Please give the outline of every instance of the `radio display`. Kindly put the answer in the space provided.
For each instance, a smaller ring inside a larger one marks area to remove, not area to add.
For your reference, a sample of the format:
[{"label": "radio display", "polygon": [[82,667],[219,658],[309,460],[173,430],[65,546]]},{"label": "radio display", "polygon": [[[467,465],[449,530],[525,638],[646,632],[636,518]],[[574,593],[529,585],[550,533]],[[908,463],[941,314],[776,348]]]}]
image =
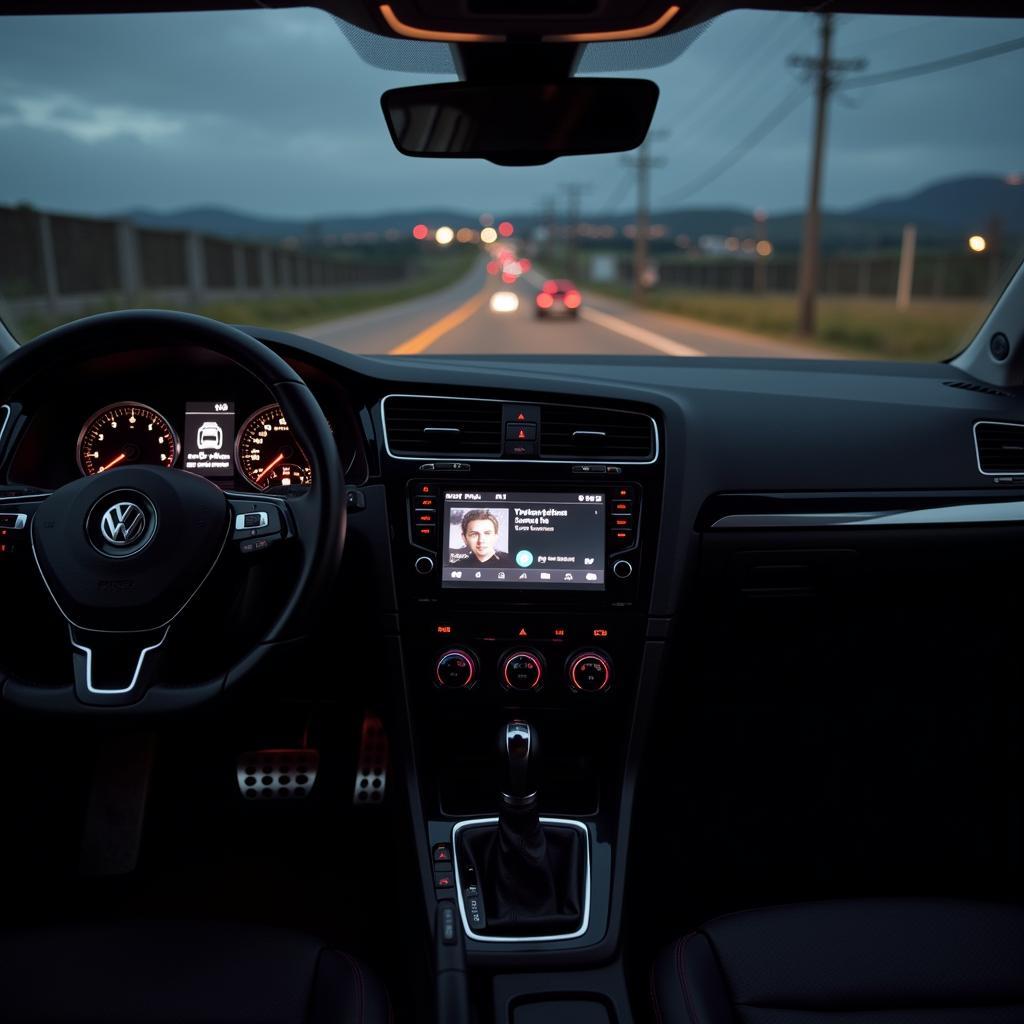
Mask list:
[{"label": "radio display", "polygon": [[529,493],[445,489],[442,524],[442,588],[500,587],[538,589],[605,589],[605,549],[606,505],[604,493]]}]

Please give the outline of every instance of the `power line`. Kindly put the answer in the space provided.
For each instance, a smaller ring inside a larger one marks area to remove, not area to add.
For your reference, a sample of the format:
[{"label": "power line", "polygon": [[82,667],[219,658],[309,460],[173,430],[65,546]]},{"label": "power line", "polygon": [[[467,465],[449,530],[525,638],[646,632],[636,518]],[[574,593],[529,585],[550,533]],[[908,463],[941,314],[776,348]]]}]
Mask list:
[{"label": "power line", "polygon": [[676,201],[689,198],[708,186],[745,156],[807,98],[807,93],[802,83],[796,90],[787,95],[781,103],[775,108],[739,143],[718,162],[704,174],[677,188],[664,197],[662,202]]},{"label": "power line", "polygon": [[925,75],[987,59],[1024,48],[1024,37],[1019,37],[1002,43],[936,60],[876,74],[856,77],[846,80],[839,88],[843,89],[860,88]]},{"label": "power line", "polygon": [[600,215],[605,215],[615,210],[625,199],[628,195],[634,179],[631,169],[627,168],[615,183],[600,211]]}]

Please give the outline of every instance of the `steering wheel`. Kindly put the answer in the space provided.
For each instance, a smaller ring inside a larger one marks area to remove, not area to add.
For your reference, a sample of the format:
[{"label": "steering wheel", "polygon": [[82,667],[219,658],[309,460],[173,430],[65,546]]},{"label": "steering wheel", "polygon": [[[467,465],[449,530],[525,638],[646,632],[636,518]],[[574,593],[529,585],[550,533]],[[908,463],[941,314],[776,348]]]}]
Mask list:
[{"label": "steering wheel", "polygon": [[[119,467],[69,483],[52,492],[1,500],[0,511],[28,536],[38,573],[69,629],[74,681],[57,687],[28,679],[6,679],[3,698],[24,706],[53,711],[170,711],[207,701],[246,677],[270,654],[300,636],[340,565],[345,533],[346,496],[342,465],[327,419],[306,384],[285,361],[265,345],[240,330],[201,316],[168,311],[130,311],[96,315],[64,325],[29,343],[0,364],[0,396],[7,396],[63,360],[113,353],[130,353],[141,346],[170,349],[203,348],[231,359],[273,393],[311,466],[311,480],[306,491],[282,497],[224,491],[205,478],[185,471],[155,466]],[[209,678],[198,663],[187,679],[162,671],[160,654],[176,620],[220,564],[273,543],[290,544],[294,574],[264,635],[227,670]]]}]

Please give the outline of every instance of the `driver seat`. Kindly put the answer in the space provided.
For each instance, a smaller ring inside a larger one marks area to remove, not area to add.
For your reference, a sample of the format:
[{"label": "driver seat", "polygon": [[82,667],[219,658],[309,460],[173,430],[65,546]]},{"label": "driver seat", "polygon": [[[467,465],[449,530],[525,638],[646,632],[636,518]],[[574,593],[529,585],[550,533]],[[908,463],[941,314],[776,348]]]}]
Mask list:
[{"label": "driver seat", "polygon": [[260,926],[145,922],[0,930],[0,1016],[8,1024],[100,1024],[354,1024],[384,1024],[391,1019],[387,994],[378,981],[356,960],[303,933]]}]

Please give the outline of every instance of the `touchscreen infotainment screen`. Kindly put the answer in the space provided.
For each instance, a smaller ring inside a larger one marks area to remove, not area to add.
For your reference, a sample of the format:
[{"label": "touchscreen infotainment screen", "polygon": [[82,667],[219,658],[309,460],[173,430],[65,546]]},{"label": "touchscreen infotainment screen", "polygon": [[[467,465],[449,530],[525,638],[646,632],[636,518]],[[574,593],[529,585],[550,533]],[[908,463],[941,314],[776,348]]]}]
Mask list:
[{"label": "touchscreen infotainment screen", "polygon": [[442,525],[443,535],[442,587],[450,588],[479,586],[540,589],[603,589],[605,584],[605,495],[598,493],[528,493],[447,489],[445,493]]}]

